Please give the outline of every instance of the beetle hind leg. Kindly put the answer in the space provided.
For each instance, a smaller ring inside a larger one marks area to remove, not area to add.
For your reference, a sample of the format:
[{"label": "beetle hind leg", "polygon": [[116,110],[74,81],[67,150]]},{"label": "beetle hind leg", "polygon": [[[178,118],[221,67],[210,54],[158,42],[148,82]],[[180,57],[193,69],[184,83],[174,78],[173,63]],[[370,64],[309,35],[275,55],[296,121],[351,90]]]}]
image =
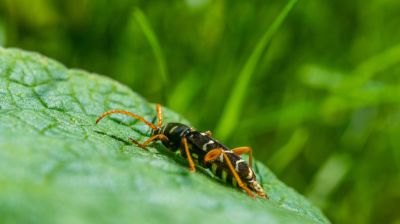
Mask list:
[{"label": "beetle hind leg", "polygon": [[224,151],[224,150],[220,148],[217,148],[210,151],[205,155],[204,160],[206,162],[210,162],[216,159],[222,154],[225,161],[233,175],[239,187],[245,191],[250,197],[255,198],[255,196],[253,192],[244,184],[237,172],[232,164],[232,163],[227,155]]},{"label": "beetle hind leg", "polygon": [[253,157],[252,148],[250,147],[245,146],[243,147],[238,147],[231,150],[235,153],[235,154],[240,155],[247,153],[248,153],[249,157],[249,163],[250,167],[252,167],[252,163]]}]

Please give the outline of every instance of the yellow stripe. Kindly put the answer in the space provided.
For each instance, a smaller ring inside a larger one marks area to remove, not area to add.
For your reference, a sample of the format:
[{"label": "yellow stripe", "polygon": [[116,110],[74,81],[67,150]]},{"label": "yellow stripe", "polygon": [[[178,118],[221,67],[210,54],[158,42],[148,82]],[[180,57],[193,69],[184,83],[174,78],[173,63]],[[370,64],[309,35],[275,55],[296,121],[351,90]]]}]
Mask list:
[{"label": "yellow stripe", "polygon": [[236,187],[237,187],[237,182],[235,178],[236,177],[232,177],[232,185]]},{"label": "yellow stripe", "polygon": [[222,172],[222,181],[226,183],[226,181],[228,173],[224,170]]},{"label": "yellow stripe", "polygon": [[191,154],[192,156],[193,161],[197,164],[199,163],[199,159],[197,154],[193,153]]},{"label": "yellow stripe", "polygon": [[215,176],[216,174],[217,168],[218,168],[217,164],[213,163],[211,168],[212,170],[212,172]]}]

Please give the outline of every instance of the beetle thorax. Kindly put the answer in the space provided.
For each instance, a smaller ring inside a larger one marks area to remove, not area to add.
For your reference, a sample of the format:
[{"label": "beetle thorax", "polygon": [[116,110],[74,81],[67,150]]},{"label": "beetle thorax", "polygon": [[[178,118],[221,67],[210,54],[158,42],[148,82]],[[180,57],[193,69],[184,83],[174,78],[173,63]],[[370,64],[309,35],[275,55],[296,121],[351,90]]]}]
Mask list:
[{"label": "beetle thorax", "polygon": [[168,139],[168,141],[163,141],[163,144],[168,148],[173,149],[177,149],[181,145],[182,137],[186,136],[190,131],[192,129],[188,126],[183,124],[177,123],[167,123],[162,127],[154,132],[153,134],[161,134],[165,135]]}]

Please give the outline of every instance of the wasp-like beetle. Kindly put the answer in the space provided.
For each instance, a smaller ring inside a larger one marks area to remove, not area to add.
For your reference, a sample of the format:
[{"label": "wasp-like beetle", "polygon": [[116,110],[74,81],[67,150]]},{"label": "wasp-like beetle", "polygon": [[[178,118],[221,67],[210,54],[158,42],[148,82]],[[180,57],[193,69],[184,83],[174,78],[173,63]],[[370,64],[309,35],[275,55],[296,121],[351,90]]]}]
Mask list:
[{"label": "wasp-like beetle", "polygon": [[[159,139],[168,149],[175,151],[180,150],[181,155],[188,160],[190,171],[195,172],[195,162],[205,168],[209,169],[224,182],[231,182],[232,186],[237,186],[244,190],[250,196],[255,198],[255,193],[263,198],[268,199],[261,185],[257,182],[255,173],[252,169],[252,149],[249,147],[239,147],[231,150],[211,137],[211,131],[199,132],[186,125],[178,123],[172,123],[162,124],[162,117],[161,106],[157,103],[156,108],[158,121],[157,126],[146,120],[142,117],[128,111],[122,110],[111,110],[104,113],[96,120],[96,124],[105,117],[112,114],[124,114],[139,120],[143,122],[152,129],[151,137],[142,144],[133,139],[129,140],[145,150],[148,144]],[[249,163],[245,162],[240,155],[245,153],[249,153]]]}]

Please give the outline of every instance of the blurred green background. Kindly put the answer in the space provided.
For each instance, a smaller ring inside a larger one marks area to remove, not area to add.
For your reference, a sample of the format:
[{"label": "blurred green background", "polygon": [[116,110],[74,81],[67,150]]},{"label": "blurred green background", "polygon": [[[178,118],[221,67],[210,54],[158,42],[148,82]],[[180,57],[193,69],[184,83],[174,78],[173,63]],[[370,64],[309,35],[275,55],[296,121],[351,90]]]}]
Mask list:
[{"label": "blurred green background", "polygon": [[285,7],[287,1],[267,0],[250,1],[224,0],[140,1],[72,0],[67,1],[37,0],[0,0],[0,45],[36,51],[60,61],[67,66],[107,75],[127,85],[150,101],[162,103],[183,115],[199,130],[212,130],[217,138],[230,147],[248,145],[253,147],[256,158],[261,160],[275,172],[279,178],[313,201],[335,223],[400,223],[400,36],[400,0],[332,1],[299,0],[280,26],[272,27],[280,22],[275,20]]}]

